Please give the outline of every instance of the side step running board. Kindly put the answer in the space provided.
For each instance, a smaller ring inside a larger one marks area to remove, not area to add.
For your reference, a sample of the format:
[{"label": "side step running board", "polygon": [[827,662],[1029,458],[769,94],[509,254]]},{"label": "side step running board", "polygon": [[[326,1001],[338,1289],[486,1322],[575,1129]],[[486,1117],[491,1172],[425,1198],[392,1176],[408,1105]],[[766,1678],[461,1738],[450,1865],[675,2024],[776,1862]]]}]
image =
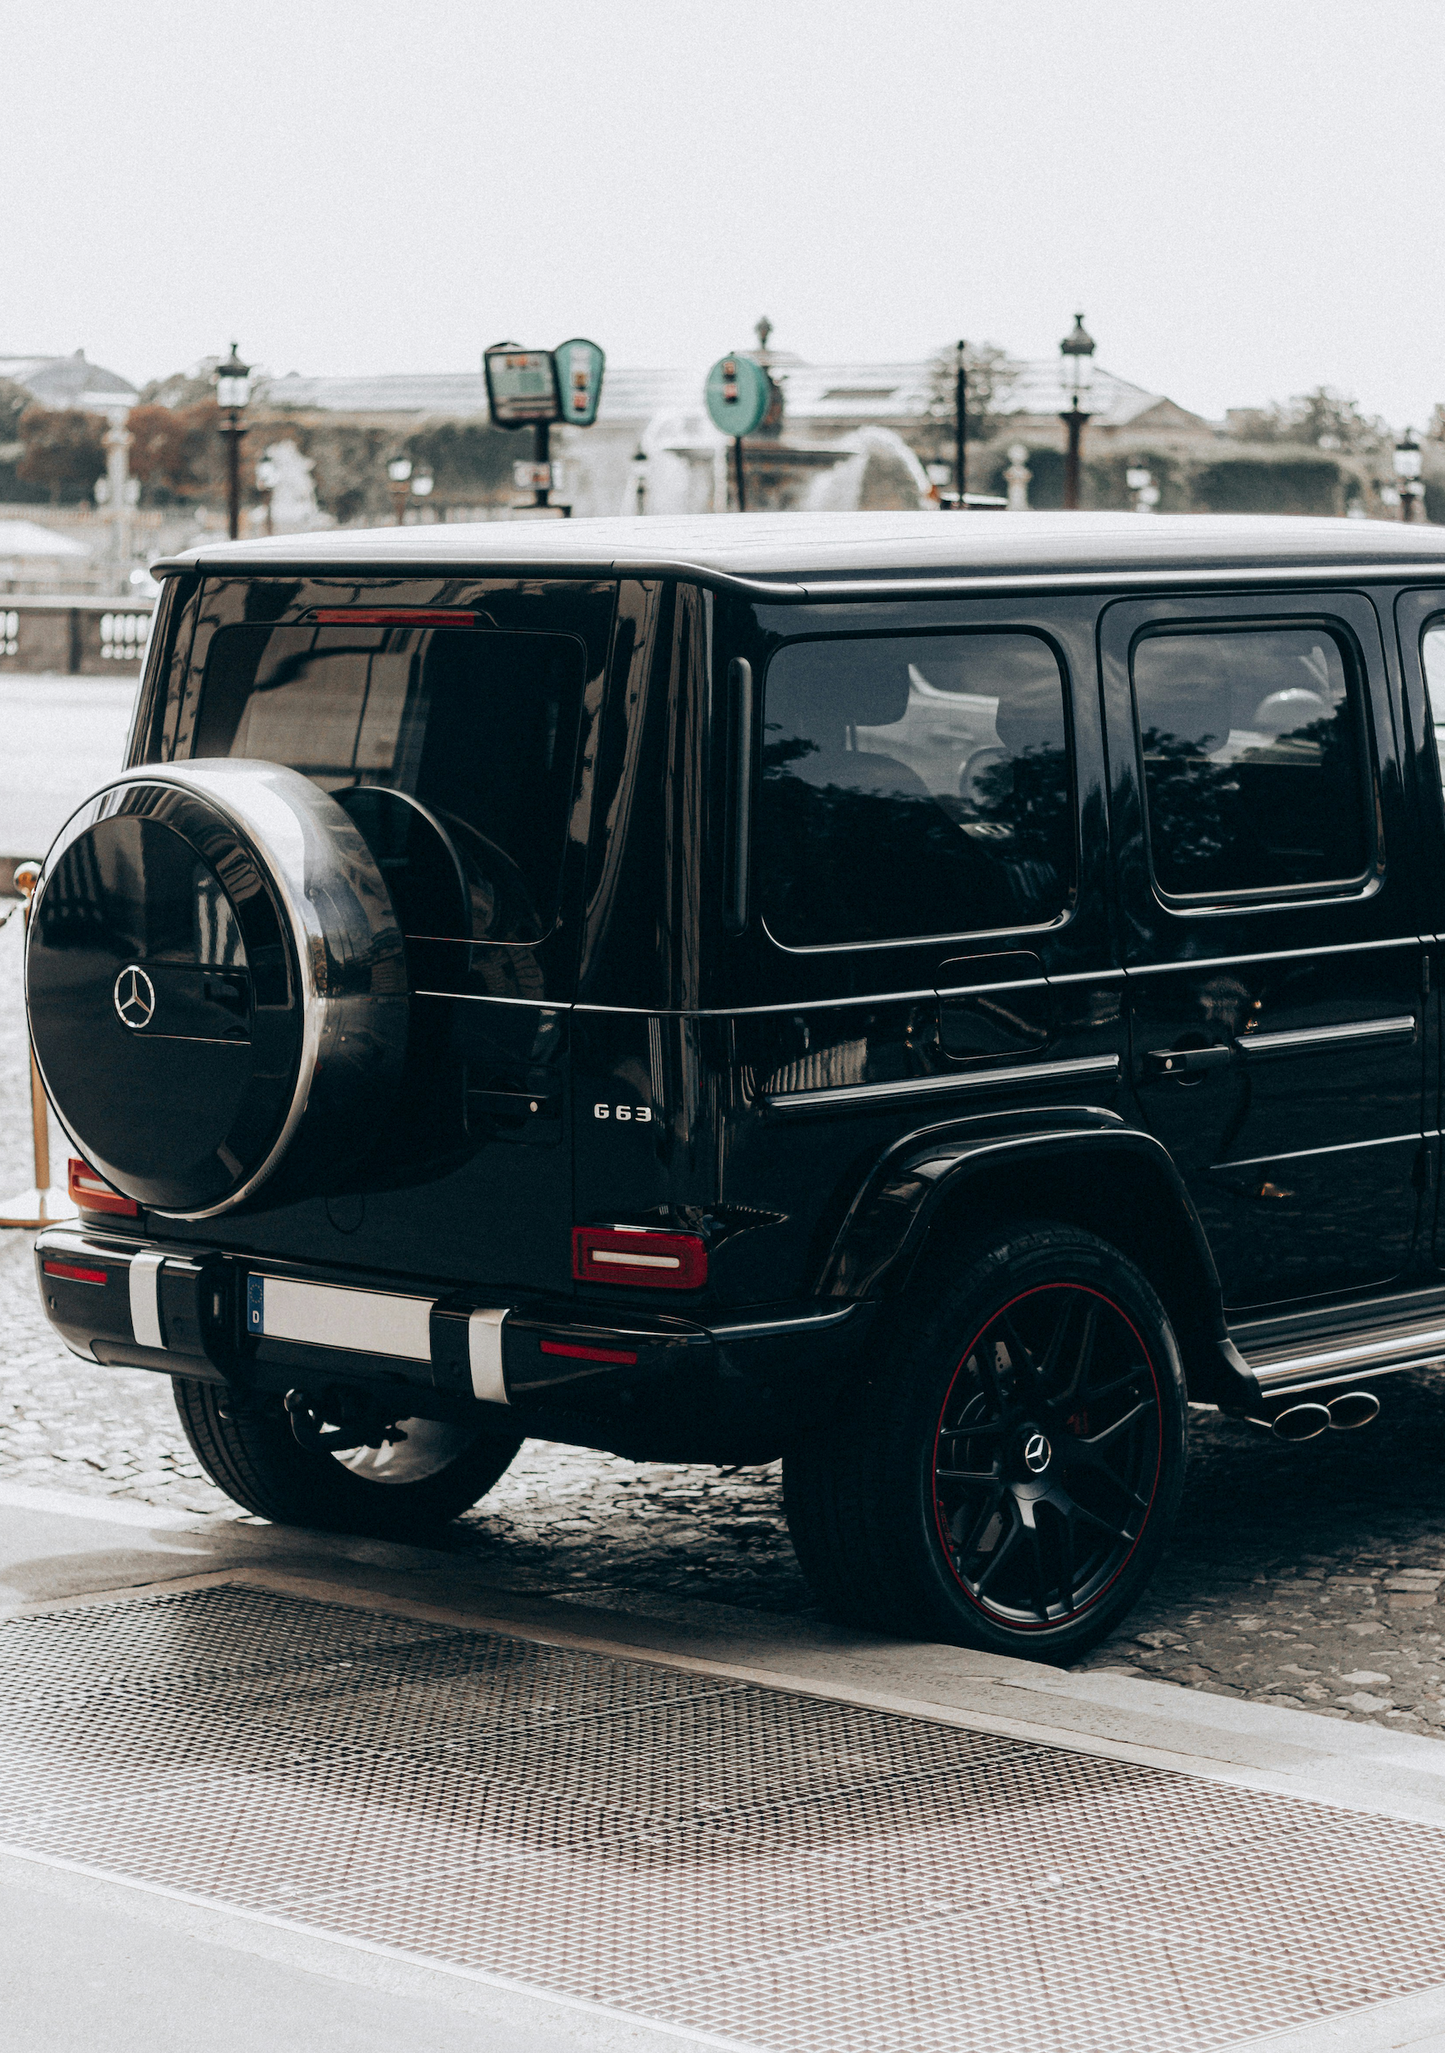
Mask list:
[{"label": "side step running board", "polygon": [[1292,1394],[1421,1367],[1445,1364],[1445,1324],[1431,1324],[1381,1329],[1349,1341],[1341,1341],[1304,1351],[1243,1357],[1263,1395]]}]

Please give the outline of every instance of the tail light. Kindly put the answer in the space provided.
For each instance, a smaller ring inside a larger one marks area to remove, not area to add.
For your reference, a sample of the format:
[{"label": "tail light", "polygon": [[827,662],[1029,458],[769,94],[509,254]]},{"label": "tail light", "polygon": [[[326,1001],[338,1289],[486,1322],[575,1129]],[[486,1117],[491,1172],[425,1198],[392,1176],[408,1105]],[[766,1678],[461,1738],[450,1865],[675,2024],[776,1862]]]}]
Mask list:
[{"label": "tail light", "polygon": [[69,1199],[80,1209],[95,1213],[105,1213],[129,1217],[139,1217],[140,1208],[137,1202],[121,1195],[110,1186],[81,1158],[69,1158],[67,1184]]},{"label": "tail light", "polygon": [[79,1283],[102,1286],[107,1283],[109,1273],[105,1270],[47,1258],[42,1261],[43,1273],[48,1276]]},{"label": "tail light", "polygon": [[314,609],[308,618],[316,625],[370,626],[422,628],[471,628],[477,624],[478,615],[472,611],[412,608],[402,609],[352,607]]},{"label": "tail light", "polygon": [[621,1226],[617,1227],[576,1227],[573,1231],[573,1273],[577,1281],[631,1285],[652,1289],[697,1290],[707,1281],[707,1249],[700,1235],[665,1232],[649,1228]]}]

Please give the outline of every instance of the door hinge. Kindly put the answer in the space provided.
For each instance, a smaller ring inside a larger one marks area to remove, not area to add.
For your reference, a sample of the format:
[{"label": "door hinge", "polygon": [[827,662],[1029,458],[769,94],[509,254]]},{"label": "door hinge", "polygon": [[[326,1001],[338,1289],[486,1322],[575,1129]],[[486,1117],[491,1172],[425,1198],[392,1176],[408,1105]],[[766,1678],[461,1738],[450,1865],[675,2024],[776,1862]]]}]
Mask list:
[{"label": "door hinge", "polygon": [[1434,1150],[1428,1142],[1422,1142],[1415,1158],[1411,1179],[1413,1187],[1419,1191],[1426,1192],[1433,1188],[1434,1178]]}]

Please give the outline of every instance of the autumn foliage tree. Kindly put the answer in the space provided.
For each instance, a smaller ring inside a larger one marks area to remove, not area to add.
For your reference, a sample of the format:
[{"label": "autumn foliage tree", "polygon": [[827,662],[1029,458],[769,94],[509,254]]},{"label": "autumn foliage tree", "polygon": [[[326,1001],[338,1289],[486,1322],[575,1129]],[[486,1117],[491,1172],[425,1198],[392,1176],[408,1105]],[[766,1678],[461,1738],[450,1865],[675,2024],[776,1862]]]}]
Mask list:
[{"label": "autumn foliage tree", "polygon": [[106,459],[103,443],[105,424],[100,415],[78,409],[51,409],[32,404],[20,416],[17,431],[23,450],[15,468],[17,479],[47,489],[52,505],[88,497],[97,479],[106,471]]},{"label": "autumn foliage tree", "polygon": [[144,404],[131,409],[127,423],[133,439],[129,454],[130,469],[152,496],[183,500],[214,499],[224,494],[222,446],[219,432],[220,412],[214,400],[173,407],[160,404]]}]

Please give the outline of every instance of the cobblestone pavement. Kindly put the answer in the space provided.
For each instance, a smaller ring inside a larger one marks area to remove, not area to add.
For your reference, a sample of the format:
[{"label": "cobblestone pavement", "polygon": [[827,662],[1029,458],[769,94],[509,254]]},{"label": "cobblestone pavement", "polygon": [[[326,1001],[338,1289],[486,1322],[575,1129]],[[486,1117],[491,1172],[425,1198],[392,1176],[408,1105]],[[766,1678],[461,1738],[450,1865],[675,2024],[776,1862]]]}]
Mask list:
[{"label": "cobblestone pavement", "polygon": [[[1328,1434],[1297,1448],[1203,1410],[1194,1414],[1192,1462],[1179,1527],[1148,1595],[1121,1630],[1084,1664],[1418,1732],[1445,1728],[1445,1370],[1385,1379],[1380,1422],[1358,1434]],[[497,1582],[537,1592],[685,1596],[784,1614],[811,1608],[785,1531],[778,1466],[725,1476],[713,1468],[632,1464],[606,1455],[530,1442],[482,1506],[452,1527],[444,1544],[484,1558]],[[242,1515],[202,1476],[183,1437],[164,1378],[85,1364],[56,1343],[39,1307],[28,1234],[0,1234],[0,1479],[174,1506],[222,1517]],[[0,1194],[30,1182],[18,919],[0,935]]]}]

